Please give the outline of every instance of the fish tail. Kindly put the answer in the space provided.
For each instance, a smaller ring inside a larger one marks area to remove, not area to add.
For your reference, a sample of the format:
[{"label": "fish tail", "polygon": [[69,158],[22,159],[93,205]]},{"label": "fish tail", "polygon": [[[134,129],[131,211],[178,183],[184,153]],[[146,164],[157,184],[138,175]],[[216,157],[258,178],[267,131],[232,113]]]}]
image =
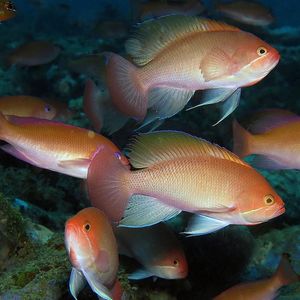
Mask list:
[{"label": "fish tail", "polygon": [[144,119],[147,111],[147,90],[144,86],[137,72],[138,68],[128,61],[122,57],[116,54],[112,53],[106,53],[107,63],[107,83],[112,100],[113,104],[115,105],[118,110],[126,115],[134,118],[140,120]]},{"label": "fish tail", "polygon": [[235,120],[233,122],[233,152],[242,158],[252,154],[251,150],[251,146],[253,137],[251,133],[250,133],[245,129]]},{"label": "fish tail", "polygon": [[298,282],[300,280],[300,276],[294,271],[292,267],[289,259],[289,255],[285,253],[286,254],[283,254],[279,265],[274,275],[274,279],[276,279],[280,286],[280,287],[283,286],[288,285],[292,283]]},{"label": "fish tail", "polygon": [[113,152],[104,146],[102,146],[97,150],[92,159],[88,170],[87,181],[87,189],[89,198],[93,206],[102,210],[107,216],[110,221],[115,222],[119,222],[123,215],[129,199],[132,193],[130,191],[128,187],[128,177],[130,176],[130,172],[127,160],[120,152]]}]

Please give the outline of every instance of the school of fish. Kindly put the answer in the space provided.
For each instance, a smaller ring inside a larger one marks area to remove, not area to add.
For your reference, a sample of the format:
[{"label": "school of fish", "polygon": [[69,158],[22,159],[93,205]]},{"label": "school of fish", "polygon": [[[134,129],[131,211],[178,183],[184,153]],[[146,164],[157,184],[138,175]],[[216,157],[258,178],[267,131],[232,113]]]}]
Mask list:
[{"label": "school of fish", "polygon": [[[299,146],[300,116],[278,108],[259,111],[251,117],[247,127],[233,120],[233,152],[189,133],[170,130],[161,130],[137,134],[124,151],[102,133],[110,136],[131,122],[138,122],[138,130],[151,123],[156,127],[185,108],[189,110],[203,105],[220,104],[221,114],[215,125],[220,123],[238,107],[242,89],[262,81],[278,64],[281,55],[275,48],[252,33],[221,21],[200,17],[207,9],[201,1],[166,1],[135,1],[135,20],[140,21],[124,44],[126,55],[110,52],[79,56],[69,60],[65,65],[71,72],[83,75],[86,79],[83,94],[83,110],[95,131],[66,124],[74,113],[60,101],[27,95],[0,96],[0,131],[1,149],[16,158],[34,166],[86,180],[86,187],[91,206],[80,211],[65,222],[65,245],[72,267],[69,283],[70,294],[76,299],[87,284],[100,299],[113,300],[126,298],[118,279],[119,255],[131,257],[137,262],[137,268],[129,273],[129,280],[139,280],[151,277],[167,279],[185,279],[188,275],[189,265],[180,239],[165,222],[173,219],[182,213],[188,213],[189,219],[181,237],[209,234],[230,225],[242,225],[251,226],[266,222],[285,213],[285,203],[271,185],[254,167],[273,169],[300,169]],[[239,283],[218,295],[213,299],[275,299],[281,286],[299,281],[299,276],[294,272],[286,255],[283,255],[277,270],[271,278],[249,283]],[[54,42],[35,40],[19,45],[6,56],[9,67],[33,67],[51,63],[64,51]],[[267,26],[275,21],[270,10],[259,3],[238,0],[214,5],[215,13],[240,23],[255,26]],[[102,38],[122,40],[128,36],[129,26],[120,22],[98,20],[93,30]],[[0,4],[0,21],[11,22],[18,12],[11,1],[3,0]],[[193,107],[188,103],[199,89],[202,95]],[[252,154],[256,156],[249,164],[241,159]],[[61,8],[68,10],[70,6],[61,4]]]}]

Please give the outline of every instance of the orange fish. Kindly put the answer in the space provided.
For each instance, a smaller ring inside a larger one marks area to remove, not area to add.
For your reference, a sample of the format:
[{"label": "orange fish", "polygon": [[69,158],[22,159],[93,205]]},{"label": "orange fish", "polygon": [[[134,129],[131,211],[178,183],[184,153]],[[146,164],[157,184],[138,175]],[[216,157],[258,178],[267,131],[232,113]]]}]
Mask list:
[{"label": "orange fish", "polygon": [[265,279],[260,280],[252,282],[238,284],[226,290],[219,295],[212,299],[214,300],[271,300],[277,298],[279,293],[279,289],[282,287],[299,281],[299,277],[292,268],[289,261],[287,254],[284,254],[278,267],[275,273],[271,278]]},{"label": "orange fish", "polygon": [[16,13],[16,9],[12,1],[6,0],[0,0],[0,22],[5,21],[14,17],[15,17]]},{"label": "orange fish", "polygon": [[106,87],[103,86],[99,89],[92,80],[87,80],[84,93],[83,100],[84,112],[91,122],[96,132],[100,132],[101,130],[110,135],[122,128],[126,123],[128,121],[128,117],[122,114],[115,108],[111,102],[110,94]]},{"label": "orange fish", "polygon": [[265,26],[269,25],[274,22],[274,18],[270,10],[264,6],[260,3],[256,2],[239,0],[240,1],[233,1],[231,2],[218,4],[216,7],[216,11],[221,13],[225,16],[232,19],[237,21],[243,23],[256,26]]},{"label": "orange fish", "polygon": [[113,102],[118,109],[126,115],[140,119],[144,119],[148,107],[156,112],[157,118],[164,119],[172,116],[182,109],[188,102],[196,90],[205,90],[202,102],[197,106],[222,102],[222,117],[219,122],[229,115],[238,106],[241,87],[252,85],[264,78],[277,64],[280,57],[277,51],[265,42],[250,33],[242,31],[235,27],[214,21],[195,17],[175,16],[167,16],[159,19],[142,23],[138,28],[136,35],[127,41],[126,46],[127,51],[132,58],[136,66],[116,54],[107,53],[108,64],[107,69],[107,81]]},{"label": "orange fish", "polygon": [[129,154],[130,162],[135,170],[131,171],[116,158],[112,156],[107,157],[105,165],[102,161],[102,157],[105,153],[101,153],[95,155],[89,167],[87,181],[88,191],[92,205],[105,211],[110,219],[128,227],[140,227],[152,225],[172,218],[182,211],[190,212],[194,215],[186,230],[187,234],[195,235],[208,233],[219,229],[231,224],[252,225],[264,222],[281,214],[285,211],[283,202],[263,176],[228,150],[203,140],[184,133],[168,131],[139,135],[129,148]]},{"label": "orange fish", "polygon": [[120,285],[117,279],[117,273],[119,264],[117,243],[110,224],[107,219],[104,213],[97,209],[91,207],[82,210],[66,222],[65,229],[65,242],[67,251],[71,262],[73,266],[70,278],[69,287],[72,295],[76,300],[79,293],[83,288],[87,281],[92,290],[102,299],[121,299],[121,297],[115,297],[116,294],[120,294]]},{"label": "orange fish", "polygon": [[60,49],[56,46],[49,42],[45,41],[32,41],[34,42],[29,42],[22,45],[13,50],[9,56],[8,55],[8,60],[9,64],[13,65],[26,66],[34,66],[46,64],[51,62],[60,54]]},{"label": "orange fish", "polygon": [[136,280],[154,276],[167,279],[177,279],[186,278],[188,271],[188,266],[183,249],[174,233],[170,230],[166,224],[161,223],[153,226],[142,228],[131,228],[119,227],[114,230],[116,236],[119,248],[119,253],[136,259],[144,268],[136,271],[128,276],[129,279],[134,279]]},{"label": "orange fish", "polygon": [[190,0],[185,3],[172,2],[166,1],[151,1],[145,2],[140,4],[140,20],[144,21],[148,19],[156,18],[168,15],[180,15],[193,16],[198,15],[204,12],[204,7],[202,3],[198,0]]},{"label": "orange fish", "polygon": [[35,166],[51,170],[79,178],[86,178],[89,165],[92,157],[97,149],[100,151],[105,148],[105,154],[118,157],[127,165],[127,160],[113,143],[103,136],[99,135],[92,131],[61,123],[47,120],[30,118],[14,117],[10,117],[8,122],[2,114],[0,114],[0,139],[6,141],[8,144],[1,146],[1,149],[17,158],[27,162]]},{"label": "orange fish", "polygon": [[55,108],[56,112],[56,113],[53,120],[62,121],[60,122],[65,122],[69,120],[74,116],[75,112],[71,109],[68,106],[68,104],[59,100],[53,99],[46,99],[47,102]]},{"label": "orange fish", "polygon": [[300,150],[299,132],[300,128],[300,117],[292,113],[284,111],[273,110],[261,114],[252,125],[256,134],[252,134],[239,125],[237,121],[234,121],[233,125],[234,145],[234,152],[241,157],[245,157],[252,154],[257,154],[252,163],[257,167],[269,169],[300,169],[300,160],[299,156]]},{"label": "orange fish", "polygon": [[30,96],[25,96],[22,95],[18,96],[6,96],[0,97],[0,110],[3,115],[13,115],[23,117],[34,117],[38,118],[51,120],[56,116],[57,112],[54,106],[39,98]]}]

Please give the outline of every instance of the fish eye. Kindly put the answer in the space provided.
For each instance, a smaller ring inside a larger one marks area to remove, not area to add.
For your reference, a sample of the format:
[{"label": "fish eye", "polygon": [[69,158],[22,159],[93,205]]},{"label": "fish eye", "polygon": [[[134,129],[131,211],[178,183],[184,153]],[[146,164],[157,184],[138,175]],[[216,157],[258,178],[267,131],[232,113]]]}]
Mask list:
[{"label": "fish eye", "polygon": [[173,262],[174,266],[178,266],[179,262],[176,258]]},{"label": "fish eye", "polygon": [[260,56],[262,56],[266,54],[267,54],[268,51],[267,50],[265,47],[259,47],[257,50],[257,54]]},{"label": "fish eye", "polygon": [[45,112],[51,112],[52,109],[50,105],[46,104],[44,110],[45,108]]},{"label": "fish eye", "polygon": [[117,159],[120,160],[122,159],[122,156],[120,152],[115,152],[115,154],[114,154]]},{"label": "fish eye", "polygon": [[86,232],[90,231],[91,227],[92,226],[88,223],[86,223],[83,227]]},{"label": "fish eye", "polygon": [[270,205],[274,204],[275,200],[273,196],[271,195],[267,195],[264,197],[264,201],[266,205]]}]

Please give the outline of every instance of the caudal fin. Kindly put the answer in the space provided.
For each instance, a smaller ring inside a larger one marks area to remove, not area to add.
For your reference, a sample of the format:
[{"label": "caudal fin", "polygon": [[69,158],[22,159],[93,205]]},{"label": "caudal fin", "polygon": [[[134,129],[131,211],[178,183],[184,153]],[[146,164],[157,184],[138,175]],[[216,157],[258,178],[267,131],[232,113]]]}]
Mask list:
[{"label": "caudal fin", "polygon": [[283,254],[279,265],[275,274],[274,273],[274,278],[275,278],[280,281],[279,282],[280,286],[284,286],[287,285],[300,281],[300,277],[299,276],[293,269],[290,263],[289,259],[289,255],[285,253],[286,254]]},{"label": "caudal fin", "polygon": [[250,133],[246,130],[235,120],[233,122],[233,152],[242,158],[252,154],[250,148],[253,137]]},{"label": "caudal fin", "polygon": [[126,184],[126,178],[130,173],[128,164],[126,164],[127,160],[120,152],[115,152],[115,153],[103,146],[99,148],[92,159],[88,170],[87,181],[87,188],[89,197],[92,205],[104,211],[111,222],[119,222],[123,215],[128,202],[128,200],[131,194]]},{"label": "caudal fin", "polygon": [[147,95],[147,91],[144,86],[138,75],[136,67],[128,61],[122,57],[116,54],[112,53],[105,53],[107,60],[107,66],[106,70],[107,74],[107,83],[112,100],[113,103],[119,111],[123,113],[128,116],[132,117],[136,119],[141,120],[145,117],[147,110],[148,102]]}]

